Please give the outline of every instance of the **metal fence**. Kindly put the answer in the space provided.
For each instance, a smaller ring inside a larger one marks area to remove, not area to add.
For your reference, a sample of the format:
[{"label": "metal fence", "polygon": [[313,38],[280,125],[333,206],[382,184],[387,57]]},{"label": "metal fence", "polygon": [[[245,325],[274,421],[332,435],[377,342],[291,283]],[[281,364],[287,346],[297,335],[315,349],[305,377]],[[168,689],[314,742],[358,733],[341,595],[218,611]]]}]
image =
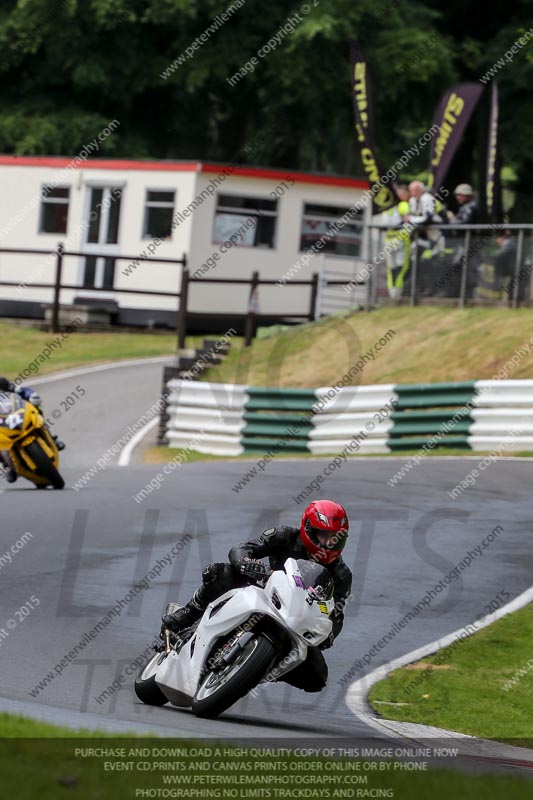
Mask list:
[{"label": "metal fence", "polygon": [[[309,280],[291,280],[285,288],[310,287],[307,311],[267,315],[272,319],[315,320],[321,292],[325,285],[343,287],[350,305],[350,288],[366,286],[366,309],[392,301],[414,306],[420,303],[449,304],[463,307],[467,304],[497,304],[515,308],[519,305],[531,305],[533,301],[533,224],[497,224],[487,225],[433,225],[409,230],[405,227],[394,228],[376,224],[370,224],[368,264],[361,267],[364,280],[355,278],[347,285],[345,280],[320,279],[315,272]],[[108,294],[167,297],[176,300],[176,328],[179,348],[185,346],[190,293],[192,286],[225,284],[250,286],[247,303],[242,313],[245,318],[245,344],[250,345],[260,315],[257,311],[256,292],[259,286],[273,286],[279,282],[274,279],[262,279],[256,270],[247,278],[194,277],[189,274],[186,258],[170,259],[102,253],[90,253],[93,258],[104,258],[113,262],[121,261],[171,264],[178,267],[176,278],[176,291],[116,286],[95,287],[64,280],[64,261],[66,257],[87,257],[87,253],[67,251],[60,242],[54,250],[0,248],[0,253],[55,257],[54,280],[49,283],[31,280],[27,283],[0,280],[0,286],[20,288],[28,285],[37,290],[50,289],[51,328],[55,333],[60,327],[61,294],[63,290],[86,290]]]},{"label": "metal fence", "polygon": [[530,305],[532,301],[533,243],[533,225],[495,223],[482,225],[444,225],[418,226],[413,230],[403,227],[392,228],[377,224],[370,225],[369,249],[369,279],[367,287],[367,308],[390,300],[415,305],[422,303],[450,304],[459,306],[496,304],[515,308],[519,305]]}]

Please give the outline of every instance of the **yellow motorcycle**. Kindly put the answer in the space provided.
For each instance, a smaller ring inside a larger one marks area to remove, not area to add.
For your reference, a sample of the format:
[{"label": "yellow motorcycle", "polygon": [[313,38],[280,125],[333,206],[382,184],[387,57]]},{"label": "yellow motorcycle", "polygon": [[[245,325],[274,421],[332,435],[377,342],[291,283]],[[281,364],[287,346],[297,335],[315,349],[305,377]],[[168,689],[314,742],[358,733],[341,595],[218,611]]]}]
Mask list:
[{"label": "yellow motorcycle", "polygon": [[0,392],[0,451],[9,451],[10,458],[17,474],[34,483],[37,488],[46,488],[49,484],[55,489],[63,489],[65,483],[58,470],[59,464],[58,451],[54,441],[47,429],[40,410],[17,394],[9,392]]}]

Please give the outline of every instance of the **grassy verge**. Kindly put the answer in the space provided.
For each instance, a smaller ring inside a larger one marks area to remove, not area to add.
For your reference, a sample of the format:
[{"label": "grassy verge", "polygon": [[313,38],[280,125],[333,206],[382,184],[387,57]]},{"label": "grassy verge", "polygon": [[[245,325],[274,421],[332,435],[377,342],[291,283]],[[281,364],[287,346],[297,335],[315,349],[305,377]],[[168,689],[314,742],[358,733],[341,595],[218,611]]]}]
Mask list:
[{"label": "grassy verge", "polygon": [[502,619],[490,626],[427,659],[394,671],[372,688],[369,699],[374,709],[386,718],[432,725],[485,738],[513,741],[531,746],[533,736],[533,669],[527,666],[532,655],[531,644],[533,640],[533,604]]},{"label": "grassy verge", "polygon": [[[220,456],[193,451],[180,448],[172,448],[164,446],[154,446],[143,451],[143,462],[147,464],[162,464],[167,463],[179,457],[182,461],[191,463],[203,461],[233,461],[238,460],[254,462],[262,457],[262,452],[243,454],[239,456]],[[489,451],[475,451],[460,449],[443,448],[427,451],[426,455],[431,458],[442,456],[458,456],[482,457],[489,454]],[[418,450],[407,450],[390,453],[372,454],[363,454],[350,456],[348,460],[360,458],[407,458],[418,453]],[[320,458],[326,460],[339,454],[337,453],[316,455],[309,453],[281,454],[275,455],[275,460]],[[533,457],[533,451],[524,451],[515,453],[508,451],[500,455],[504,457]]]},{"label": "grassy verge", "polygon": [[[311,388],[334,385],[363,354],[369,352],[387,331],[395,331],[379,352],[374,351],[361,371],[354,376],[353,384],[437,382],[490,379],[511,359],[516,349],[530,342],[533,332],[533,315],[529,309],[502,309],[468,308],[464,310],[423,306],[379,309],[370,313],[358,312],[344,318],[331,318],[294,327],[270,338],[256,339],[252,347],[244,349],[233,347],[227,360],[209,372],[208,380],[260,386],[286,386]],[[508,378],[533,378],[533,347],[511,371]]]},{"label": "grassy verge", "polygon": [[[170,355],[174,355],[176,351],[176,336],[172,333],[151,334],[147,333],[112,332],[92,333],[75,332],[62,339],[62,334],[54,334],[41,331],[34,327],[25,327],[0,321],[0,355],[1,373],[13,379],[26,368],[32,369],[32,373],[26,380],[31,384],[31,378],[74,367],[137,358]],[[51,355],[39,361],[39,357],[54,340],[61,340],[50,350]],[[203,337],[191,337],[187,342],[188,347],[196,347]]]},{"label": "grassy verge", "polygon": [[[54,725],[14,714],[0,713],[0,738],[49,738],[90,737],[94,736],[94,731],[85,730],[83,729],[75,730],[68,728]],[[101,736],[107,736],[103,732]]]},{"label": "grassy verge", "polygon": [[[88,740],[86,732],[70,731],[17,718],[15,723],[6,715],[0,715],[0,767],[2,771],[2,797],[15,797],[19,800],[54,800],[66,796],[79,800],[110,800],[139,797],[298,797],[394,797],[401,800],[430,796],[434,800],[476,800],[487,797],[504,797],[508,800],[521,800],[526,797],[529,784],[524,777],[493,775],[469,775],[439,768],[416,772],[401,770],[401,762],[387,762],[388,769],[380,770],[378,762],[372,761],[373,770],[364,767],[371,762],[358,758],[336,759],[336,770],[329,769],[332,759],[321,756],[306,757],[276,754],[277,741],[270,739],[257,746],[272,750],[270,755],[253,755],[229,743],[189,741],[180,739],[105,737],[93,733]],[[328,745],[315,739],[295,742],[292,747]],[[357,746],[357,741],[347,740],[346,745]],[[105,752],[95,755],[96,748],[104,748]],[[32,738],[10,738],[19,735]]]},{"label": "grassy verge", "polygon": [[[353,384],[434,382],[490,379],[510,360],[517,349],[529,343],[533,335],[533,315],[529,309],[455,309],[424,306],[415,308],[386,308],[367,313],[357,312],[345,317],[330,318],[289,328],[267,338],[255,339],[251,348],[242,348],[242,339],[235,338],[228,358],[220,365],[209,370],[204,380],[264,386],[287,386],[313,388],[334,384],[366,353],[371,353],[361,370],[353,376]],[[74,333],[66,338],[38,368],[38,375],[76,366],[131,358],[174,354],[176,347],[175,334],[128,333],[118,331],[110,333]],[[5,374],[16,376],[39,356],[56,335],[30,327],[3,322],[0,326],[0,363]],[[533,378],[533,347],[509,371],[508,378]],[[186,344],[194,347],[203,337],[191,337]],[[391,332],[378,351],[375,345],[387,332]]]}]

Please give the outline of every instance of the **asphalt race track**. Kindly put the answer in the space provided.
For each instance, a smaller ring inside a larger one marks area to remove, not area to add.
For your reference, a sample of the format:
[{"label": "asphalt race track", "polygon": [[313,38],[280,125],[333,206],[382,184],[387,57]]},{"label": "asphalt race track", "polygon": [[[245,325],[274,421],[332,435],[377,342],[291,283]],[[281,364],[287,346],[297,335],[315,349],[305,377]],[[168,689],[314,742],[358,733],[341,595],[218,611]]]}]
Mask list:
[{"label": "asphalt race track", "polygon": [[[59,418],[54,428],[68,444],[61,466],[68,487],[62,492],[38,491],[21,479],[15,486],[2,485],[2,555],[27,531],[33,535],[0,571],[2,672],[0,696],[24,703],[28,711],[61,710],[61,718],[79,725],[96,715],[102,726],[123,721],[130,730],[150,728],[165,735],[234,737],[375,736],[351,714],[344,700],[348,683],[365,674],[352,667],[427,592],[494,531],[482,553],[417,616],[403,628],[370,660],[365,672],[475,620],[499,596],[513,598],[531,586],[533,571],[531,463],[525,460],[498,461],[485,470],[476,484],[454,501],[447,494],[479,461],[428,458],[392,489],[386,482],[403,463],[401,459],[353,459],[324,481],[321,494],[346,504],[352,525],[345,559],[354,572],[353,599],[347,608],[345,627],[334,648],[326,653],[330,671],[328,688],[319,695],[307,695],[282,684],[259,688],[258,696],[246,698],[215,722],[197,719],[188,711],[142,706],[132,690],[134,675],[123,675],[158,631],[161,609],[169,599],[185,602],[199,582],[202,565],[225,558],[230,546],[282,521],[296,525],[304,507],[293,500],[330,460],[275,461],[238,493],[231,489],[252,464],[248,462],[185,464],[175,469],[143,503],[132,499],[161,469],[154,466],[117,467],[115,457],[77,492],[71,487],[158,398],[162,363],[146,363],[38,383],[46,411],[61,407],[61,400],[81,384],[87,394]],[[59,674],[53,668],[159,561],[160,573],[104,629],[88,642],[82,653]],[[123,687],[100,704],[96,698],[121,675]],[[55,676],[40,691],[34,689],[50,672]],[[180,539],[184,543],[173,558],[168,554]],[[25,616],[18,610],[30,603],[31,612]],[[350,680],[339,683],[351,669]]]}]

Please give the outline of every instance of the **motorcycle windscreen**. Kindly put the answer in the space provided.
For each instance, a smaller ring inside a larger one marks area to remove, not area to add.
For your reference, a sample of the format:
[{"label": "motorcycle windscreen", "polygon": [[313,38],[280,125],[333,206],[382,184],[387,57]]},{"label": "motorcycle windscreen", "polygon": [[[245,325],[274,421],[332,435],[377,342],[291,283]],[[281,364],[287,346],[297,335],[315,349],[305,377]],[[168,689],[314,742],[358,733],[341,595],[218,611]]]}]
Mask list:
[{"label": "motorcycle windscreen", "polygon": [[[333,600],[325,600],[325,592],[331,591],[332,580],[324,566],[313,561],[288,559],[285,564],[285,573],[274,571],[265,589],[271,603],[276,608],[285,628],[298,637],[303,637],[307,644],[319,645],[331,632],[332,624],[329,616],[333,610]],[[316,591],[324,586],[325,591]],[[312,587],[316,592],[310,593]]]},{"label": "motorcycle windscreen", "polygon": [[21,427],[24,417],[24,412],[26,403],[24,399],[18,395],[10,392],[0,392],[0,427],[6,427],[11,429]]},{"label": "motorcycle windscreen", "polygon": [[322,565],[314,561],[298,559],[297,562],[305,589],[313,588],[322,590],[323,599],[327,600],[331,599],[334,589],[334,582],[332,577],[328,570]]}]

